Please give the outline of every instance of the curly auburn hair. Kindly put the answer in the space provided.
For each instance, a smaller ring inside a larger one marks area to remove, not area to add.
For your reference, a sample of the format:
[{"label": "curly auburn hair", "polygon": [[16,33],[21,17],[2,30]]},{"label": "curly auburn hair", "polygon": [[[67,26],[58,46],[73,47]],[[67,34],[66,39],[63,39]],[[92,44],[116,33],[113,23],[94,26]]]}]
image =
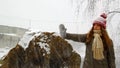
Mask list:
[{"label": "curly auburn hair", "polygon": [[[106,30],[102,27],[101,29],[102,33],[102,37],[100,38],[104,39],[104,40],[107,45],[108,46],[112,45],[112,42]],[[91,41],[93,37],[93,33],[94,35],[93,30],[93,26],[92,28],[87,34],[86,44],[89,44]]]}]

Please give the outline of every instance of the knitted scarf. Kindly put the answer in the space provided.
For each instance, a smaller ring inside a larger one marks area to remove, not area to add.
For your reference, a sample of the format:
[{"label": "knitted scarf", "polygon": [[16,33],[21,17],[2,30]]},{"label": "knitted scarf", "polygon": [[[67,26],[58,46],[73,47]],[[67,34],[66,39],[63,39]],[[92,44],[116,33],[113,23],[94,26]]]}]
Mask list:
[{"label": "knitted scarf", "polygon": [[101,60],[105,58],[104,57],[103,53],[104,49],[102,40],[100,36],[102,36],[101,31],[102,30],[94,30],[94,38],[92,46],[93,56],[93,58],[97,60]]}]

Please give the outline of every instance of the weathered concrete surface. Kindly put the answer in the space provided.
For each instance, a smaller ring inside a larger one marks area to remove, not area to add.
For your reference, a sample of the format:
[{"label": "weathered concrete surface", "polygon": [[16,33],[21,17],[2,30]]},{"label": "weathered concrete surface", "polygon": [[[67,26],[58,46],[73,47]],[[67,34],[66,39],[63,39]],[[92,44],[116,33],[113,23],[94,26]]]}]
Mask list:
[{"label": "weathered concrete surface", "polygon": [[7,47],[14,47],[18,42],[23,35],[23,34],[28,30],[26,29],[15,27],[6,26],[0,25],[0,48]]},{"label": "weathered concrete surface", "polygon": [[6,33],[11,34],[15,34],[21,37],[27,30],[28,29],[26,29],[15,27],[8,26],[0,25],[0,33]]},{"label": "weathered concrete surface", "polygon": [[0,34],[0,48],[7,47],[11,47],[15,46],[20,39],[20,37],[18,36],[13,36],[4,34]]}]

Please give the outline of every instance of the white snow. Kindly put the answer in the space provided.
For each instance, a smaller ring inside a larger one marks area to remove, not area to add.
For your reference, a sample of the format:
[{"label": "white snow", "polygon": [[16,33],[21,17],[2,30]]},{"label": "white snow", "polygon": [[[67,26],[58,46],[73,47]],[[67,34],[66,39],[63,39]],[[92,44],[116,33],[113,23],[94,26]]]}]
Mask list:
[{"label": "white snow", "polygon": [[[88,32],[92,25],[92,20],[97,17],[100,13],[105,11],[106,12],[119,10],[120,8],[120,0],[98,0],[94,2],[95,4],[91,3],[86,2],[89,0],[74,0],[64,1],[64,0],[56,2],[55,0],[51,1],[46,1],[48,2],[46,3],[45,0],[42,4],[42,6],[44,3],[48,5],[46,6],[48,7],[43,7],[43,9],[47,9],[48,10],[50,8],[50,3],[51,3],[52,3],[51,7],[54,7],[51,11],[46,11],[49,13],[44,12],[44,10],[42,11],[43,13],[41,18],[41,11],[39,12],[38,10],[38,12],[40,16],[33,17],[36,15],[27,16],[32,18],[32,17],[36,18],[36,17],[40,19],[39,21],[37,20],[33,20],[31,19],[29,20],[17,18],[17,19],[13,17],[11,18],[3,16],[0,17],[0,21],[4,23],[0,23],[2,24],[16,26],[25,27],[23,28],[28,28],[28,27],[42,31],[50,31],[59,32],[58,29],[59,24],[63,23],[66,27],[67,28],[67,32],[72,33],[84,33]],[[120,46],[120,15],[119,13],[115,13],[115,17],[114,15],[111,19],[110,15],[108,15],[108,19],[107,26],[108,33],[112,39],[114,44],[116,58],[117,64],[117,68],[119,68],[118,65],[120,65],[119,61],[120,62],[119,50]],[[75,42],[71,40],[68,40],[69,43],[71,43],[75,51],[78,53],[84,58],[85,52],[85,45],[83,43]],[[23,37],[19,43],[19,44],[25,48],[27,48],[27,46],[30,40],[32,40],[34,38],[35,34],[37,31],[30,32],[26,33]],[[95,14],[93,18],[92,18],[88,15],[92,12],[88,12],[85,10],[89,10],[91,9],[86,8],[90,6],[95,7],[95,9],[93,13]],[[0,57],[1,57],[7,53],[9,49],[7,50],[4,48],[0,49]],[[58,11],[58,12],[54,14],[54,13],[49,14],[52,10],[53,12],[55,7],[55,11]],[[41,44],[40,42],[41,47],[45,48],[44,47],[45,44]],[[66,10],[59,10],[61,11],[57,10],[56,9],[64,9]],[[14,34],[10,34],[8,35],[15,36]],[[61,8],[61,6],[62,2],[63,4]],[[79,11],[78,13],[77,15],[77,11]],[[69,4],[72,4],[72,8],[71,5]],[[70,1],[72,2],[70,3],[69,1]],[[9,7],[13,8],[10,6],[9,6]],[[34,8],[35,9],[33,6],[32,9]],[[4,13],[5,15],[7,14],[5,13]],[[28,15],[30,14],[28,13],[27,13]],[[38,35],[40,34],[38,33],[37,33]],[[15,23],[18,22],[17,24]],[[29,5],[31,5],[30,3]],[[7,15],[9,15],[8,13]],[[22,16],[24,16],[23,14]],[[21,23],[22,21],[22,25]],[[57,6],[54,6],[55,5]],[[69,11],[71,12],[68,12]],[[46,16],[47,15],[49,16]],[[86,15],[88,16],[85,16]],[[53,17],[50,17],[51,16]],[[43,19],[45,20],[42,20]],[[112,21],[109,21],[110,20]],[[59,36],[59,33],[58,34]]]},{"label": "white snow", "polygon": [[11,48],[7,47],[3,48],[0,48],[0,59],[3,59],[7,54]]},{"label": "white snow", "polygon": [[18,36],[18,35],[10,33],[0,33],[0,34],[12,36]]},{"label": "white snow", "polygon": [[36,37],[41,34],[40,32],[28,31],[27,31],[21,39],[18,44],[21,45],[25,50],[28,46],[30,41],[34,38],[35,38],[36,35]]},{"label": "white snow", "polygon": [[[41,36],[43,38],[40,38],[40,42],[37,42],[37,45],[38,43],[40,47],[44,49],[46,49],[44,50],[48,53],[46,54],[50,54],[50,48],[48,44],[46,43],[42,43],[47,41],[46,40],[50,41],[50,38],[49,40],[46,34],[45,36],[42,32],[38,31],[40,32],[36,31],[27,31],[24,35],[22,39],[20,40],[18,44],[21,45],[25,50],[27,48],[31,40],[35,40],[36,37]],[[52,34],[56,36],[58,35],[56,34]],[[44,35],[44,36],[43,37],[43,35]]]}]

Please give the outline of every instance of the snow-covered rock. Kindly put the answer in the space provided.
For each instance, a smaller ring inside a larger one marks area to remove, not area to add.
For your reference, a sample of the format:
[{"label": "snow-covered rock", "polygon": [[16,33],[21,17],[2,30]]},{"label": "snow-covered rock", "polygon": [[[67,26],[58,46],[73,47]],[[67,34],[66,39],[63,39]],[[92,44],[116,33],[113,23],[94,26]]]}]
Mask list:
[{"label": "snow-covered rock", "polygon": [[48,32],[33,32],[29,31],[31,32],[26,32],[22,39],[19,42],[16,46],[9,51],[7,55],[4,59],[5,64],[4,62],[1,67],[2,68],[10,68],[8,67],[17,68],[15,67],[24,68],[34,68],[34,67],[38,68],[42,67],[43,68],[43,67],[48,68],[66,68],[64,67],[73,68],[80,68],[81,58],[79,54],[73,50],[72,46],[64,39],[62,38],[58,35],[53,32],[52,33]]}]

